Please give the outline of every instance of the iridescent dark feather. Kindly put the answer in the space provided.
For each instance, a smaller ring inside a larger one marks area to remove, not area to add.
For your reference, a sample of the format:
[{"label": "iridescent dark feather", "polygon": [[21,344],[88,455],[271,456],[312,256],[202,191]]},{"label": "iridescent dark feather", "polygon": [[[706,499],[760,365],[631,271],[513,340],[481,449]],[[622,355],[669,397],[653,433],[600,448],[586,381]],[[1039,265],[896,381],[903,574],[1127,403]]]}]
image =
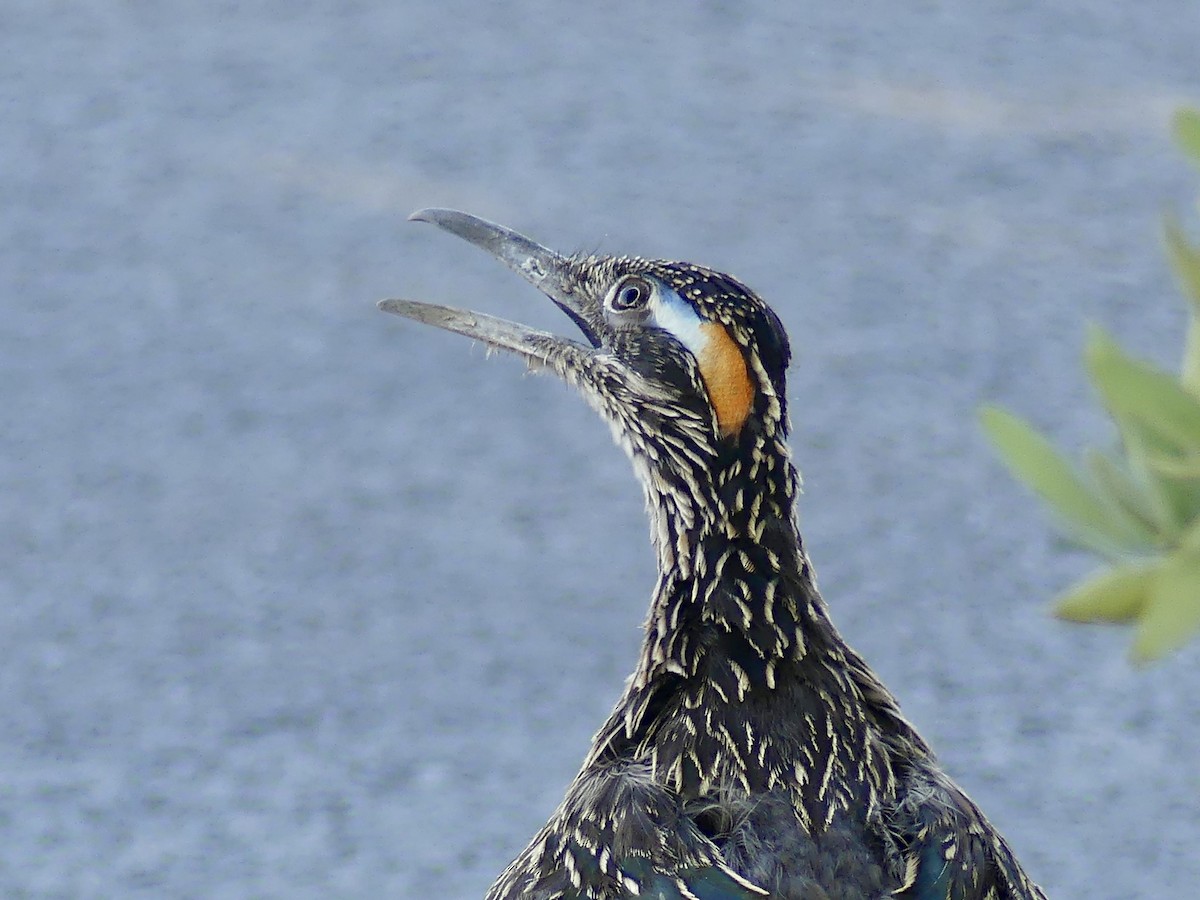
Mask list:
[{"label": "iridescent dark feather", "polygon": [[542,290],[581,327],[589,346],[475,313],[407,301],[384,301],[388,310],[470,336],[564,377],[608,421],[643,485],[659,569],[638,664],[557,811],[488,892],[488,900],[612,900],[637,897],[665,900],[882,900],[1044,900],[999,834],[938,765],[929,748],[903,716],[894,697],[836,631],[821,597],[793,515],[800,482],[788,450],[785,381],[790,345],[779,319],[757,295],[728,275],[689,264],[606,257],[562,257],[509,230],[454,211],[434,210],[416,214],[491,251]]}]

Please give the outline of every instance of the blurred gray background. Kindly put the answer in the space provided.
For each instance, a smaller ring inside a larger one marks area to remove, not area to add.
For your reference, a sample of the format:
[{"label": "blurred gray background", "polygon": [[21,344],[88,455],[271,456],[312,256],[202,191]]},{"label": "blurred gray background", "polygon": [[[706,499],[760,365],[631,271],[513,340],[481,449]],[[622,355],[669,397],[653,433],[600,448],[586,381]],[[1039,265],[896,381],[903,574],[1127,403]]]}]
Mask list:
[{"label": "blurred gray background", "polygon": [[1066,627],[1046,616],[1048,598],[1093,562],[1057,542],[1036,504],[1002,473],[976,428],[976,404],[994,399],[1029,415],[1068,448],[1111,440],[1078,364],[1086,319],[1106,323],[1133,351],[1174,367],[1184,318],[1156,230],[1165,207],[1189,208],[1200,181],[1168,143],[1166,122],[1178,103],[1200,99],[1198,12],[1187,2],[950,3],[181,3],[5,1],[0,8],[0,889],[2,897],[476,897],[548,816],[633,664],[653,572],[638,488],[606,429],[567,389],[456,338],[377,313],[375,300],[396,295],[474,306],[544,327],[571,330],[537,293],[474,248],[404,217],[417,206],[455,205],[511,225],[554,247],[681,257],[736,273],[776,305],[797,349],[790,385],[806,537],[839,626],[878,668],[959,779],[1006,834],[1052,898],[1192,897],[1200,877],[1200,705],[1195,647],[1143,673],[1124,662],[1124,633]]}]

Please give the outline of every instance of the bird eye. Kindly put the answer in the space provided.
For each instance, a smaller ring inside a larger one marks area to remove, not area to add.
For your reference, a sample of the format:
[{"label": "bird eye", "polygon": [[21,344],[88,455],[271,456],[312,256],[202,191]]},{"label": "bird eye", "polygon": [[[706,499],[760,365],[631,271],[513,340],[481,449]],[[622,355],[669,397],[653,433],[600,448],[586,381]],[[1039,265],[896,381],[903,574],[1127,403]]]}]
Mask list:
[{"label": "bird eye", "polygon": [[639,309],[645,306],[649,300],[652,292],[650,284],[640,277],[630,277],[619,284],[610,297],[609,305],[612,310],[621,312]]}]

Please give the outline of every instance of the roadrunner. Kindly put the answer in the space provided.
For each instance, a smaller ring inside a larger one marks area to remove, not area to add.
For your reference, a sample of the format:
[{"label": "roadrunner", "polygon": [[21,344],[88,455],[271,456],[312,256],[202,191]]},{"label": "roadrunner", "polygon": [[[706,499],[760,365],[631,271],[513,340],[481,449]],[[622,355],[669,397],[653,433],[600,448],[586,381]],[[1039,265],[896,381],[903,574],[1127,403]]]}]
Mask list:
[{"label": "roadrunner", "polygon": [[619,897],[670,900],[864,900],[897,896],[911,900],[1004,900],[1045,897],[980,810],[940,768],[927,744],[903,716],[894,697],[833,626],[801,541],[794,510],[799,477],[790,457],[785,389],[790,344],[778,317],[756,294],[730,276],[696,265],[628,257],[559,255],[513,231],[456,210],[429,209],[413,214],[490,252],[542,291],[576,323],[586,344],[479,313],[406,300],[383,300],[380,308],[515,353],[534,369],[551,371],[575,386],[606,421],[630,458],[643,487],[659,571],[637,666],[556,812],[491,887],[488,900],[614,900]]}]

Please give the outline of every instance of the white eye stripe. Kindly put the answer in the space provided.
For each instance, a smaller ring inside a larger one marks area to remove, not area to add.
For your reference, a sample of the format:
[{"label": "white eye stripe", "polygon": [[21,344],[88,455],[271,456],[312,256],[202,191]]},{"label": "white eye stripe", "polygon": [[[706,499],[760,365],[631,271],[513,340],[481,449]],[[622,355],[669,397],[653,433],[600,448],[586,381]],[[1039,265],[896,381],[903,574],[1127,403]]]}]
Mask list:
[{"label": "white eye stripe", "polygon": [[670,333],[692,352],[693,356],[700,358],[708,345],[709,337],[705,330],[701,319],[692,306],[672,290],[660,284],[652,297],[650,306],[654,324]]}]

